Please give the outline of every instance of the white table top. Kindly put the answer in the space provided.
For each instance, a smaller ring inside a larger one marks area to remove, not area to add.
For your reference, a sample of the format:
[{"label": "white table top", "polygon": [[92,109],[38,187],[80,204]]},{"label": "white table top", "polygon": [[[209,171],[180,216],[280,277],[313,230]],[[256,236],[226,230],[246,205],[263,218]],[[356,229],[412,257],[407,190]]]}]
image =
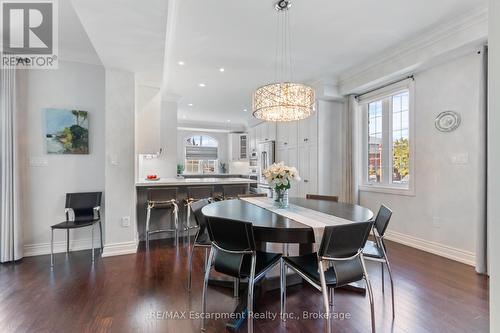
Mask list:
[{"label": "white table top", "polygon": [[199,185],[215,185],[238,184],[254,184],[258,181],[245,178],[184,178],[186,179],[178,178],[161,178],[158,180],[152,181],[144,180],[140,180],[135,183],[137,187],[163,186],[176,186]]}]

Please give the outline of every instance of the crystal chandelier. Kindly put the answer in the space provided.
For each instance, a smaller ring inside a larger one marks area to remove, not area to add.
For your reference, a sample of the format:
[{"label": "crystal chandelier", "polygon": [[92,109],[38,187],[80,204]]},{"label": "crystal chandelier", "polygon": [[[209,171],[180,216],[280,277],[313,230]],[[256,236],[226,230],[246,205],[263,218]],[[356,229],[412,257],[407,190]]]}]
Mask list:
[{"label": "crystal chandelier", "polygon": [[299,83],[292,82],[292,71],[291,56],[289,51],[291,37],[289,31],[289,21],[287,12],[291,5],[291,0],[281,0],[277,2],[275,7],[278,12],[278,28],[277,37],[281,35],[280,42],[276,43],[277,50],[276,51],[277,58],[281,55],[281,59],[276,59],[277,68],[275,74],[277,82],[260,87],[253,93],[253,116],[264,121],[272,121],[279,122],[294,121],[304,119],[310,116],[314,113],[315,98],[315,93],[312,87]]}]

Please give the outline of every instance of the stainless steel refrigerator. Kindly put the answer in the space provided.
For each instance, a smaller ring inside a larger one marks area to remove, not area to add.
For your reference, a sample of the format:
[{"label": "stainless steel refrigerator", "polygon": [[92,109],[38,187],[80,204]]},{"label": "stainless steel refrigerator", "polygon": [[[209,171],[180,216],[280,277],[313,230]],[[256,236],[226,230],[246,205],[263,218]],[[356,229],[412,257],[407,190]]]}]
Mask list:
[{"label": "stainless steel refrigerator", "polygon": [[267,142],[262,142],[258,144],[258,157],[260,173],[258,183],[258,189],[260,193],[267,193],[270,198],[272,195],[272,190],[266,180],[262,173],[267,168],[275,162],[275,141],[265,141]]}]

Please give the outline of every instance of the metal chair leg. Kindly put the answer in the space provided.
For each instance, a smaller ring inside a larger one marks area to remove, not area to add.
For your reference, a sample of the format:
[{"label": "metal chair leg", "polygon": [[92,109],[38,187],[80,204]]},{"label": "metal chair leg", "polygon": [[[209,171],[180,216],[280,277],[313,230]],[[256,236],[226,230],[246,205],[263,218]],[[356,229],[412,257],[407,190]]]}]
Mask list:
[{"label": "metal chair leg", "polygon": [[255,272],[256,258],[255,253],[253,256],[252,254],[251,270],[250,275],[248,279],[248,289],[247,310],[247,323],[248,333],[253,333],[253,312],[254,284]]},{"label": "metal chair leg", "polygon": [[329,291],[329,306],[333,308],[334,304],[334,288],[329,288],[328,293]]},{"label": "metal chair leg", "polygon": [[323,298],[323,301],[325,309],[325,314],[327,322],[326,328],[326,332],[329,333],[331,332],[331,321],[328,291],[326,284],[326,279],[325,279],[323,262],[320,260],[318,260],[320,277],[321,286],[321,290]]},{"label": "metal chair leg", "polygon": [[187,236],[188,244],[190,244],[190,228],[191,230],[190,222],[190,218],[191,206],[189,203],[186,205],[187,209],[187,215],[186,222]]},{"label": "metal chair leg", "polygon": [[280,262],[280,307],[281,319],[282,321],[286,321],[286,268],[283,259],[281,259]]},{"label": "metal chair leg", "polygon": [[381,262],[381,271],[382,287],[382,291],[384,294],[385,290],[385,285],[384,268],[384,264],[385,263]]},{"label": "metal chair leg", "polygon": [[201,330],[205,331],[206,305],[206,297],[208,286],[209,275],[214,252],[213,248],[211,248],[208,261],[205,270],[204,282],[203,286],[202,299],[202,315],[203,315],[202,319]]},{"label": "metal chair leg", "polygon": [[175,246],[178,246],[179,242],[179,230],[178,219],[178,215],[174,213],[174,226],[175,242]]},{"label": "metal chair leg", "polygon": [[[194,253],[195,248],[194,243],[193,245],[190,252],[188,260],[188,292],[192,291],[191,290],[191,286],[192,280],[191,282],[192,276],[192,261]],[[206,260],[205,261],[206,263]]]},{"label": "metal chair leg", "polygon": [[50,264],[51,269],[52,271],[54,266],[53,257],[53,243],[54,233],[54,229],[51,229],[51,247]]},{"label": "metal chair leg", "polygon": [[151,212],[151,208],[148,204],[147,210],[146,225],[145,229],[146,243],[146,247],[149,248],[149,232],[150,222]]},{"label": "metal chair leg", "polygon": [[94,263],[94,224],[92,224],[91,229],[91,239],[92,255],[92,263]]},{"label": "metal chair leg", "polygon": [[371,285],[366,268],[364,260],[362,253],[360,259],[361,261],[364,273],[365,283],[366,281],[366,286],[369,296],[370,303],[371,315],[372,333],[376,332],[375,326],[375,322],[374,303],[373,294]]},{"label": "metal chair leg", "polygon": [[390,266],[389,259],[388,261],[387,254],[385,248],[385,244],[382,243],[381,250],[382,248],[382,250],[389,275],[391,286],[392,307],[392,309],[393,318],[395,318],[395,306],[394,297],[395,299],[394,292],[394,286],[393,282],[392,273]]},{"label": "metal chair leg", "polygon": [[69,229],[65,229],[67,230],[67,253],[69,253],[69,245],[70,231]]},{"label": "metal chair leg", "polygon": [[233,289],[233,294],[234,298],[239,298],[239,282],[240,282],[239,278],[234,278]]},{"label": "metal chair leg", "polygon": [[100,251],[102,255],[103,252],[103,239],[102,228],[102,224],[100,220],[99,223],[100,237],[101,251]]}]

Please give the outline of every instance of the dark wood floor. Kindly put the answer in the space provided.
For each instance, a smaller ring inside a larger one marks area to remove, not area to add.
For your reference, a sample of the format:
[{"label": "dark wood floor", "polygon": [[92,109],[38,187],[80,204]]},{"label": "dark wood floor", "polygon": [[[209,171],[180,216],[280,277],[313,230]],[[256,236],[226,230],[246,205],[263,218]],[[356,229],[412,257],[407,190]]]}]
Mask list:
[{"label": "dark wood floor", "polygon": [[[0,332],[200,332],[200,320],[162,318],[157,312],[182,311],[201,311],[201,280],[202,250],[194,261],[193,291],[190,295],[186,289],[188,247],[184,245],[177,250],[166,242],[152,243],[149,253],[142,248],[138,254],[99,259],[91,267],[89,251],[55,255],[56,268],[52,273],[49,268],[49,256],[25,258],[20,263],[0,265]],[[385,296],[381,291],[381,277],[378,263],[369,263],[369,272],[374,287],[377,332],[488,332],[488,278],[476,275],[471,267],[401,245],[388,242],[389,253],[395,277],[396,301],[396,320],[391,319],[390,289],[386,288]],[[334,320],[334,332],[371,332],[368,298],[346,291],[335,293],[336,313],[350,313],[351,319]],[[288,288],[288,310],[299,315],[304,311],[313,312],[322,311],[322,302],[320,294],[305,284]],[[324,322],[319,319],[300,319],[283,323],[278,320],[255,320],[255,332],[323,332]],[[236,302],[230,290],[210,287],[208,311],[222,313],[232,311]],[[263,294],[259,299],[256,311],[279,313],[279,291],[272,291]],[[211,320],[208,325],[208,332],[221,332],[225,330],[224,320]],[[245,333],[246,325],[239,330]]]}]

